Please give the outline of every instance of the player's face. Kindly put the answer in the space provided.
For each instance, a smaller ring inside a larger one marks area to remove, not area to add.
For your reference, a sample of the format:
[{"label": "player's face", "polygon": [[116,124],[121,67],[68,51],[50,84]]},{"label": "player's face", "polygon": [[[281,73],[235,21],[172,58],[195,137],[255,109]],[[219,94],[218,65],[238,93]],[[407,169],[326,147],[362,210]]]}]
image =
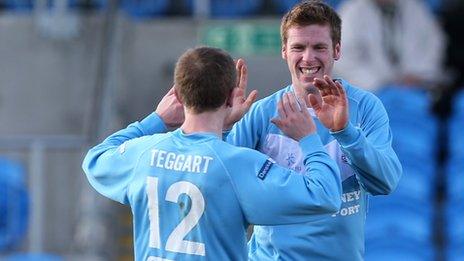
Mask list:
[{"label": "player's face", "polygon": [[331,76],[334,61],[339,59],[340,55],[340,43],[333,47],[329,25],[310,25],[299,27],[291,27],[287,32],[287,41],[282,48],[282,56],[287,62],[291,75],[293,87],[309,90],[312,86],[312,82],[314,78],[322,78],[324,74]]}]

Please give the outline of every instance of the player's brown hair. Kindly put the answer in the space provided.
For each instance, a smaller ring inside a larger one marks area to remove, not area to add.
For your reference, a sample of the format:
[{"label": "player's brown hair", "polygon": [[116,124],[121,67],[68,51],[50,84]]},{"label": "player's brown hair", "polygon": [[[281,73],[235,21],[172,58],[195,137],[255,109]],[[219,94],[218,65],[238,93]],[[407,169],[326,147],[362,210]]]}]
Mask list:
[{"label": "player's brown hair", "polygon": [[315,24],[320,25],[329,25],[331,32],[331,36],[334,48],[336,44],[341,42],[341,19],[334,9],[323,2],[315,0],[309,1],[304,1],[297,4],[283,16],[281,23],[281,35],[282,45],[285,45],[287,41],[287,34],[288,30],[292,27],[299,26],[306,26]]},{"label": "player's brown hair", "polygon": [[218,48],[206,47],[197,47],[186,51],[179,59],[176,64],[174,76],[174,82],[179,95],[186,107],[190,109],[195,113],[200,113],[217,109],[225,103],[231,92],[236,85],[237,78],[236,74],[235,64],[231,56],[226,52]]}]

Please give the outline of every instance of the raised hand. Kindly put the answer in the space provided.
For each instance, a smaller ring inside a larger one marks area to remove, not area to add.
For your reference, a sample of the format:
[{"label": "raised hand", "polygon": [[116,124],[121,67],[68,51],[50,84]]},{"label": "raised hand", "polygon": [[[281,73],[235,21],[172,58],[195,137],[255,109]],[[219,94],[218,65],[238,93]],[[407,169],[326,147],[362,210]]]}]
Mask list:
[{"label": "raised hand", "polygon": [[248,77],[247,67],[243,59],[238,59],[236,63],[237,77],[238,75],[237,87],[234,88],[230,101],[231,110],[230,113],[225,120],[223,128],[226,130],[231,129],[233,125],[242,118],[244,114],[248,111],[251,106],[256,99],[258,94],[256,90],[253,90],[246,98],[246,92]]},{"label": "raised hand", "polygon": [[175,129],[182,125],[184,121],[184,112],[182,103],[178,100],[175,94],[174,85],[169,91],[162,99],[158,105],[155,111],[162,119],[169,130]]},{"label": "raised hand", "polygon": [[337,81],[333,81],[328,75],[324,75],[323,79],[319,78],[315,78],[313,84],[319,90],[319,94],[309,94],[308,96],[310,104],[314,110],[319,120],[324,126],[332,131],[338,131],[344,128],[348,121],[348,104],[345,91],[342,85]]},{"label": "raised hand", "polygon": [[316,132],[316,126],[304,103],[299,102],[292,93],[285,93],[281,99],[278,104],[278,108],[279,118],[274,118],[270,121],[275,124],[284,134],[298,141],[302,138],[312,133]]}]

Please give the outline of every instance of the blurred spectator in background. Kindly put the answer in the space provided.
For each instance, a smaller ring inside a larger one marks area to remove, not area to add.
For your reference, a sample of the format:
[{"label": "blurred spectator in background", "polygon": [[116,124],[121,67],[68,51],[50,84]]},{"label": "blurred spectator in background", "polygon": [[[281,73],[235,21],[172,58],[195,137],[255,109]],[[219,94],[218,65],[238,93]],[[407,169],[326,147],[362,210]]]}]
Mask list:
[{"label": "blurred spectator in background", "polygon": [[343,21],[342,32],[342,46],[343,56],[335,68],[337,74],[356,85],[361,86],[369,90],[374,91],[391,84],[404,86],[429,88],[437,85],[445,79],[442,68],[445,51],[445,36],[434,16],[423,1],[413,0],[347,0],[340,7],[339,13]]},{"label": "blurred spectator in background", "polygon": [[453,87],[462,88],[464,85],[464,36],[462,33],[462,26],[464,23],[464,1],[460,0],[443,0],[441,11],[441,17],[444,27],[449,39],[447,47],[446,64],[452,71],[453,81]]}]

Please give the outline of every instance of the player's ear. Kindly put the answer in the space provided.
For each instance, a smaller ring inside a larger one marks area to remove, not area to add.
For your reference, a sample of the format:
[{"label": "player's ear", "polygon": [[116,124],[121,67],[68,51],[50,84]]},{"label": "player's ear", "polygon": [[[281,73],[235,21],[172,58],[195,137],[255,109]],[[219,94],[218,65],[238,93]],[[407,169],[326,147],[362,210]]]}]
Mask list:
[{"label": "player's ear", "polygon": [[341,53],[341,43],[337,43],[334,47],[334,60],[336,60],[336,61],[340,59]]},{"label": "player's ear", "polygon": [[287,53],[286,44],[282,44],[281,51],[282,58],[285,60],[287,60]]}]

